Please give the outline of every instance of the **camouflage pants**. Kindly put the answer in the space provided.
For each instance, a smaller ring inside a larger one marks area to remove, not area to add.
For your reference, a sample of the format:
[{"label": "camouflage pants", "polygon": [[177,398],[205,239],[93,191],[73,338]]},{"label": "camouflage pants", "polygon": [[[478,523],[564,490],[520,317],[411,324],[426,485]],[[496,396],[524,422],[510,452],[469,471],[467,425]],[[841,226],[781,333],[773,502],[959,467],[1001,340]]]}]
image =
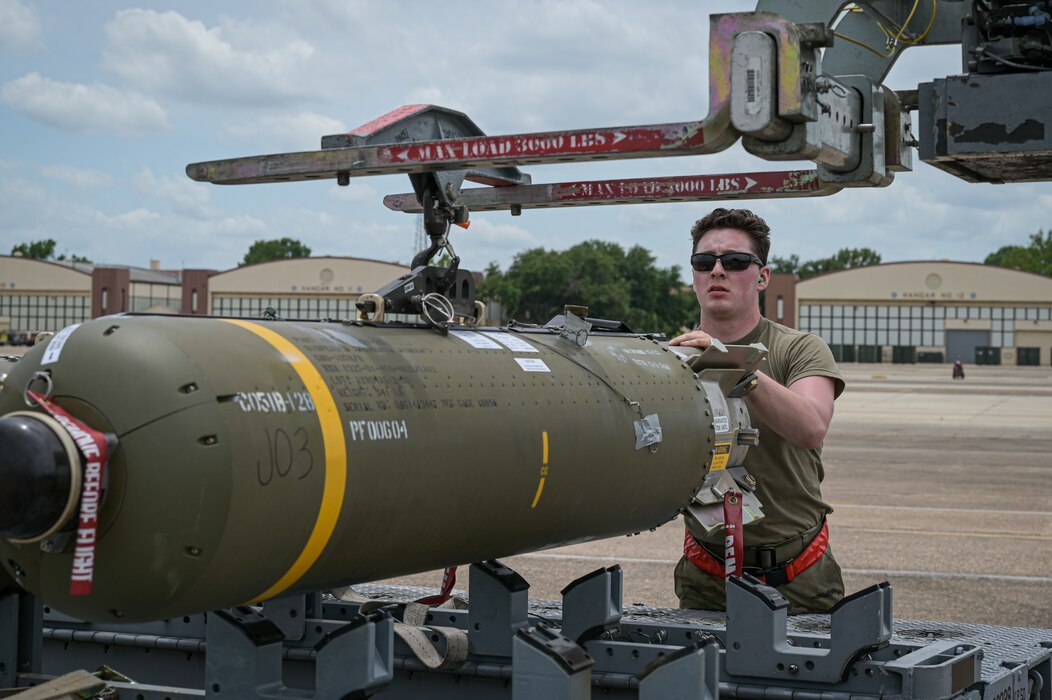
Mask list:
[{"label": "camouflage pants", "polygon": [[[788,613],[792,615],[827,611],[844,597],[844,587],[841,570],[832,553],[828,548],[822,558],[791,581],[776,589],[790,604]],[[726,610],[726,580],[701,571],[685,557],[681,557],[674,572],[675,592],[679,599],[681,608],[709,610]]]}]

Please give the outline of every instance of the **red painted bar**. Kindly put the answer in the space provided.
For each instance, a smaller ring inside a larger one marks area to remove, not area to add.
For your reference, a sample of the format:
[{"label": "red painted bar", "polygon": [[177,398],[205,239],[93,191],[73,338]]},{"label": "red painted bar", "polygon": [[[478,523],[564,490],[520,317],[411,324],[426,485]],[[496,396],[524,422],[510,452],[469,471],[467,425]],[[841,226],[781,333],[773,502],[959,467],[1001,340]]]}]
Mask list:
[{"label": "red painted bar", "polygon": [[[488,211],[508,209],[512,207],[535,208],[587,205],[622,204],[756,198],[776,198],[826,196],[839,191],[840,187],[820,181],[815,170],[776,171],[569,182],[493,188],[474,188],[462,190],[456,202],[474,211]],[[389,209],[416,214],[422,210],[413,193],[385,196],[384,203]]]}]

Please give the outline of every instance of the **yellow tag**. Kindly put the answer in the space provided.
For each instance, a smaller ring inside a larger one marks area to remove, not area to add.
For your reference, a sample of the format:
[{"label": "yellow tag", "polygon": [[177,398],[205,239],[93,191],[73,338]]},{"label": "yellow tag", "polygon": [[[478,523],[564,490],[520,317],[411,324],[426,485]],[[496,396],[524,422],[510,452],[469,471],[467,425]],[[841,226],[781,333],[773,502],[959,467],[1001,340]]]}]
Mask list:
[{"label": "yellow tag", "polygon": [[717,443],[714,447],[714,453],[712,458],[710,471],[715,471],[725,469],[729,461],[731,449],[731,443]]}]

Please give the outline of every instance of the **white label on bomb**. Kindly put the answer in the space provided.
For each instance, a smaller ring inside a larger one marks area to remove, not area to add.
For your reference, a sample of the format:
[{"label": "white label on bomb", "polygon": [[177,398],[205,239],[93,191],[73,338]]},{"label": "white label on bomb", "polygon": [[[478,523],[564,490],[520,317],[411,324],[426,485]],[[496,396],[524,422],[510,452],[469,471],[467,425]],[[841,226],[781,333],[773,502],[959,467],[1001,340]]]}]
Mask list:
[{"label": "white label on bomb", "polygon": [[725,433],[730,431],[730,422],[729,418],[721,409],[717,408],[714,410],[713,423],[715,432],[720,433]]},{"label": "white label on bomb", "polygon": [[509,349],[515,352],[521,352],[536,353],[540,351],[528,342],[517,336],[506,334],[494,334],[485,337],[491,337]]},{"label": "white label on bomb", "polygon": [[521,368],[521,369],[527,372],[550,372],[551,370],[544,361],[538,358],[514,358]]},{"label": "white label on bomb", "polygon": [[467,343],[474,348],[479,349],[490,349],[503,350],[502,346],[498,344],[485,335],[474,331],[458,331],[449,331],[450,336],[457,338]]},{"label": "white label on bomb", "polygon": [[78,323],[69,326],[61,330],[52,337],[47,346],[42,360],[40,365],[45,365],[54,363],[58,361],[65,343],[71,334],[81,325]]}]

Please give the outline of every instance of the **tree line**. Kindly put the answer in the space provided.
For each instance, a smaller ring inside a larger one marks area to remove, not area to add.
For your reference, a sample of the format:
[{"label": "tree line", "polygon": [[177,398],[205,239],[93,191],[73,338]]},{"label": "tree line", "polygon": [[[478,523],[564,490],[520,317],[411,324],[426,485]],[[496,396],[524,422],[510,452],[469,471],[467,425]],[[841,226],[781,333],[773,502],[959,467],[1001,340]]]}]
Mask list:
[{"label": "tree line", "polygon": [[478,297],[499,301],[507,318],[543,325],[568,304],[587,306],[591,317],[624,321],[633,331],[670,333],[694,324],[697,317],[697,305],[692,289],[683,286],[680,266],[659,267],[651,254],[639,245],[626,250],[616,243],[592,240],[576,245],[562,252],[537,248],[518,253],[506,271],[501,271],[495,262],[490,264],[477,291]]},{"label": "tree line", "polygon": [[1048,231],[1039,230],[1036,234],[1031,234],[1028,244],[1004,246],[987,256],[983,263],[1001,266],[1052,277],[1052,230]]},{"label": "tree line", "polygon": [[[297,240],[287,237],[279,239],[260,240],[253,243],[239,264],[241,266],[276,260],[310,256],[311,250],[308,246]],[[13,247],[10,254],[31,259],[91,263],[89,258],[77,255],[55,254],[57,243],[53,238],[43,240],[20,243]]]},{"label": "tree line", "polygon": [[17,244],[12,248],[11,255],[24,257],[34,259],[45,260],[70,261],[74,262],[91,263],[92,261],[85,257],[77,255],[72,255],[67,257],[65,253],[55,256],[55,251],[58,243],[53,239],[46,239],[44,240]]},{"label": "tree line", "polygon": [[[487,269],[478,290],[479,297],[500,301],[507,318],[541,324],[562,311],[565,304],[587,305],[590,316],[624,321],[634,331],[676,334],[695,325],[698,318],[697,302],[692,289],[682,284],[680,266],[657,267],[653,255],[638,245],[627,251],[617,244],[593,240],[582,243],[560,252],[536,248],[517,254],[506,272],[493,263]],[[768,262],[774,273],[796,274],[802,279],[830,272],[881,263],[881,255],[868,248],[844,248],[831,257],[802,262],[796,254],[787,258],[773,257]]]}]

